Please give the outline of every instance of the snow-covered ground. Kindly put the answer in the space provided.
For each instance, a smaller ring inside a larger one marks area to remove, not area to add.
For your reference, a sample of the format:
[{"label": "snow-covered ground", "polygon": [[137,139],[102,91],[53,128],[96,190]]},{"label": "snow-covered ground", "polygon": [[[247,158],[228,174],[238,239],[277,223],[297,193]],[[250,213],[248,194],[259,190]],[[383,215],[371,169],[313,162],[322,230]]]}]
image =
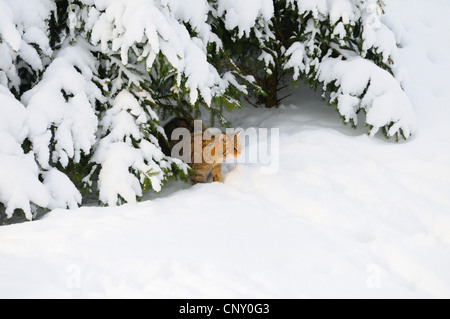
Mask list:
[{"label": "snow-covered ground", "polygon": [[352,129],[342,125],[337,112],[324,104],[316,93],[303,89],[296,91],[281,108],[272,110],[248,108],[229,114],[233,125],[239,127],[279,128],[279,170],[273,174],[262,174],[260,164],[226,164],[223,183],[199,184],[194,187],[175,181],[158,196],[150,195],[142,203],[112,208],[85,207],[73,210],[54,210],[37,221],[0,227],[0,298],[22,297],[94,298],[109,297],[208,298],[435,298],[450,297],[450,130],[450,82],[447,77],[450,72],[450,3],[445,0],[422,1],[384,0],[387,4],[385,21],[395,32],[401,47],[398,59],[399,74],[416,111],[418,128],[411,140],[397,144],[381,137],[369,138],[365,128]]}]

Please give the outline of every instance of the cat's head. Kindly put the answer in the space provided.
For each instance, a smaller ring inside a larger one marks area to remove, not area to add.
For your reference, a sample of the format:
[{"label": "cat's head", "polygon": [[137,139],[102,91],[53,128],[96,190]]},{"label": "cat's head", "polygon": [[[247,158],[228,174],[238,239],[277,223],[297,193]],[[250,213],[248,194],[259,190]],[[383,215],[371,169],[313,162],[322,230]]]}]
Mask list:
[{"label": "cat's head", "polygon": [[210,153],[213,158],[209,159],[204,159],[211,161],[211,160],[216,163],[220,163],[224,162],[228,158],[237,158],[241,153],[242,146],[239,137],[242,131],[237,131],[239,132],[225,134],[223,133],[217,136],[208,146],[213,148]]},{"label": "cat's head", "polygon": [[235,133],[233,133],[223,134],[225,138],[224,146],[224,150],[223,154],[225,154],[225,160],[227,157],[236,158],[241,154],[241,152],[242,146],[240,141],[239,136],[242,132],[243,131],[239,131]]}]

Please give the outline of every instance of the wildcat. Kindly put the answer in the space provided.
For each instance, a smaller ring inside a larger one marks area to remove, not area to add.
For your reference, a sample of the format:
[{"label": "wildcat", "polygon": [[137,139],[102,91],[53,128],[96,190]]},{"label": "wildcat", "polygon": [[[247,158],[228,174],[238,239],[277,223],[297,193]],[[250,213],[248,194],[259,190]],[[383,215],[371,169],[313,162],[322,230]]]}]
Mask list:
[{"label": "wildcat", "polygon": [[[190,142],[191,144],[190,164],[193,171],[189,174],[192,184],[201,183],[206,183],[211,173],[214,182],[221,182],[221,164],[229,157],[238,157],[241,152],[241,143],[238,137],[241,132],[225,134],[209,134],[208,129],[203,123],[199,131],[194,131],[195,124],[194,119],[182,118],[176,117],[164,126],[164,130],[169,141],[169,147],[163,147],[164,153],[170,156],[172,149],[181,140],[177,139],[172,139],[172,132],[177,128],[186,128],[191,134]],[[195,146],[196,142],[201,148]]]}]

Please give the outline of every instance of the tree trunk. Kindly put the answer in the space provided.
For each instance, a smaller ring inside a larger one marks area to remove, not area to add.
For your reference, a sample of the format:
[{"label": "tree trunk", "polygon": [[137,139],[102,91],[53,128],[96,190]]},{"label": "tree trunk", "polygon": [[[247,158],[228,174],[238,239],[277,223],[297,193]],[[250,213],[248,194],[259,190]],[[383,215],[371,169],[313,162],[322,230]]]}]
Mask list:
[{"label": "tree trunk", "polygon": [[269,69],[273,72],[272,73],[269,77],[266,78],[265,83],[265,90],[268,95],[267,96],[265,100],[265,104],[266,108],[270,108],[278,106],[278,74],[277,69],[276,67],[272,67]]}]

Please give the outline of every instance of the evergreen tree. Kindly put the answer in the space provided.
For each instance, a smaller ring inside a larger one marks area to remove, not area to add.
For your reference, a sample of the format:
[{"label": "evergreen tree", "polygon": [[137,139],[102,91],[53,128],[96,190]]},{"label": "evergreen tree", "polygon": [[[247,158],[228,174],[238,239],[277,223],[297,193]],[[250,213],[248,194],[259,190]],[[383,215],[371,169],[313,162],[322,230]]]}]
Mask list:
[{"label": "evergreen tree", "polygon": [[[47,23],[51,18],[55,9],[55,3],[50,0],[20,0],[16,1],[0,0],[0,146],[0,209],[5,212],[8,217],[12,217],[15,212],[23,213],[27,219],[31,219],[38,207],[51,207],[50,193],[55,192],[54,177],[59,174],[49,174],[43,175],[35,159],[35,155],[28,137],[32,134],[33,124],[39,124],[31,118],[28,111],[20,101],[23,92],[32,87],[38,82],[53,53],[49,43],[49,35]],[[24,7],[30,10],[25,12]]]},{"label": "evergreen tree", "polygon": [[[227,12],[220,16],[219,28],[228,54],[240,69],[254,77],[258,86],[263,90],[250,103],[271,107],[278,106],[284,97],[279,96],[279,92],[288,85],[297,84],[301,80],[314,89],[322,88],[324,98],[328,97],[329,103],[335,106],[345,122],[357,126],[357,115],[361,110],[366,113],[365,123],[370,129],[369,133],[374,136],[381,128],[387,137],[395,136],[398,141],[399,135],[408,138],[415,129],[415,118],[409,100],[394,77],[392,66],[397,52],[395,36],[381,20],[384,4],[379,0],[340,0],[324,1],[281,0],[273,2],[273,12],[268,14],[270,18],[260,16],[253,25],[228,27],[227,19],[236,20],[234,16],[230,17]],[[257,3],[270,7],[263,1],[254,1],[252,10],[258,10]]]}]

